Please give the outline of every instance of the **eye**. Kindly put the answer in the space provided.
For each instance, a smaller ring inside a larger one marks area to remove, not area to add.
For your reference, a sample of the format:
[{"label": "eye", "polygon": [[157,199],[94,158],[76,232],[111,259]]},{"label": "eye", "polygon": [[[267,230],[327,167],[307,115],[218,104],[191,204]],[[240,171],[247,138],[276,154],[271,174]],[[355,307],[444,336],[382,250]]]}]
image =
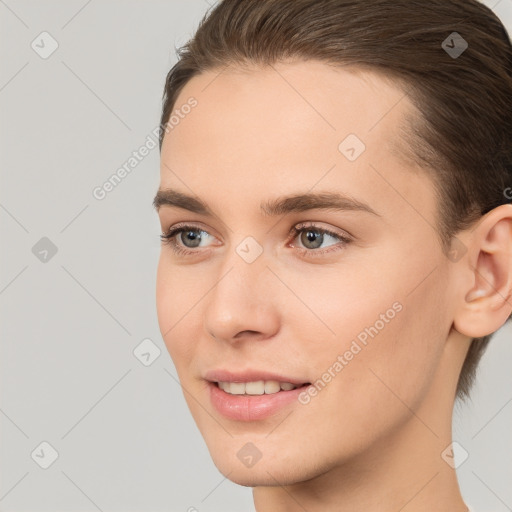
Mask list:
[{"label": "eye", "polygon": [[[317,226],[311,223],[307,225],[300,224],[293,227],[291,233],[294,237],[294,239],[298,237],[301,246],[297,249],[301,255],[314,256],[323,255],[330,252],[342,249],[352,241],[350,237],[341,233],[337,233],[331,230]],[[322,248],[322,245],[329,241],[333,242]]]},{"label": "eye", "polygon": [[162,233],[160,236],[161,240],[164,244],[169,244],[175,253],[180,254],[190,254],[197,253],[194,249],[205,246],[200,244],[210,238],[214,239],[214,237],[197,226],[187,225],[177,225],[166,233]]},{"label": "eye", "polygon": [[[348,236],[310,223],[308,224],[300,224],[292,227],[289,236],[293,236],[292,241],[299,237],[300,245],[295,249],[303,256],[319,256],[342,249],[353,240]],[[201,252],[196,249],[207,247],[213,244],[203,244],[203,242],[208,242],[209,239],[214,240],[215,238],[206,231],[197,226],[182,224],[171,228],[167,233],[163,233],[159,236],[164,244],[168,244],[175,253],[179,255],[196,255]],[[332,242],[326,246],[321,246],[328,242]],[[295,247],[292,243],[291,247]]]}]

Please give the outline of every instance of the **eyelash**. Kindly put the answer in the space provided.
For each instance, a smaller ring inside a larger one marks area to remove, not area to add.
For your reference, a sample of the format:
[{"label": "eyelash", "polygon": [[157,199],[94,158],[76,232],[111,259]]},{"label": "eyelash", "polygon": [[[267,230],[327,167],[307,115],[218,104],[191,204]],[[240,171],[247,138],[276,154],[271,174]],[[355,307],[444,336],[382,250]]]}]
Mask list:
[{"label": "eyelash", "polygon": [[[296,248],[301,256],[322,256],[328,253],[342,249],[352,241],[348,236],[344,236],[331,230],[319,227],[313,223],[305,225],[301,224],[292,227],[289,233],[289,237],[293,235],[292,241],[301,233],[308,230],[317,232],[323,235],[329,235],[340,240],[341,244],[334,244],[329,246],[325,249],[318,249]],[[191,231],[207,232],[198,226],[188,225],[179,225],[160,235],[162,243],[169,245],[175,254],[186,256],[197,255],[199,251],[185,248],[177,243],[176,236],[182,232]]]}]

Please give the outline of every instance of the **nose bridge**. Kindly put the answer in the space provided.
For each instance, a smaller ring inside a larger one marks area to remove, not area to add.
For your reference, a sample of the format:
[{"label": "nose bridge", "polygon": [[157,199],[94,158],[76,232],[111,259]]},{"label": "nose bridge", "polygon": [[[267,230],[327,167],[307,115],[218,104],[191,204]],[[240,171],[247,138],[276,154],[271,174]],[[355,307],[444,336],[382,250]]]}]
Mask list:
[{"label": "nose bridge", "polygon": [[216,280],[209,294],[205,309],[204,320],[206,331],[218,338],[231,339],[242,331],[252,331],[269,334],[277,325],[277,316],[276,305],[273,301],[275,294],[270,291],[271,284],[269,278],[271,273],[267,268],[267,259],[260,244],[248,237],[232,249],[231,253],[224,258]]}]

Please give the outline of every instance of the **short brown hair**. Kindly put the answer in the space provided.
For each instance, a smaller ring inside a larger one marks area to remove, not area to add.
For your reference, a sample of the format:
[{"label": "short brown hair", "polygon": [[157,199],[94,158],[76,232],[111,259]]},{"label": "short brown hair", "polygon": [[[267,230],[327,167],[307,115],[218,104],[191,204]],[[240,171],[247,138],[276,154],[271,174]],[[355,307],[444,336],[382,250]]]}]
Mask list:
[{"label": "short brown hair", "polygon": [[[407,128],[402,131],[405,141],[403,155],[431,172],[439,204],[437,231],[444,251],[448,254],[456,233],[468,227],[493,208],[508,202],[505,191],[512,186],[512,49],[509,34],[493,11],[475,0],[222,0],[204,16],[193,38],[177,51],[178,60],[166,77],[160,129],[160,150],[162,146],[165,125],[169,119],[180,91],[192,77],[205,71],[224,68],[229,65],[270,65],[278,61],[315,59],[332,65],[368,69],[390,78],[407,93],[419,115],[407,119]],[[463,399],[467,398],[475,377],[476,367],[493,334],[472,340],[458,380],[457,395]],[[455,44],[449,39],[456,31],[469,45],[461,55],[450,55],[442,43]]]}]

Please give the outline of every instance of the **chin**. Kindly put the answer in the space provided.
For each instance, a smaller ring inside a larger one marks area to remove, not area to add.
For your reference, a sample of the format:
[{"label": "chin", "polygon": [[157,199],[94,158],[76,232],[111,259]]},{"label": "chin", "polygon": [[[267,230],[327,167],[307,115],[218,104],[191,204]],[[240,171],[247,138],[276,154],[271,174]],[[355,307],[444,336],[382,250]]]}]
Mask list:
[{"label": "chin", "polygon": [[257,487],[262,486],[266,487],[280,485],[268,474],[262,474],[261,471],[254,473],[250,470],[234,470],[230,472],[225,473],[219,470],[224,476],[232,482],[238,485],[246,487]]},{"label": "chin", "polygon": [[243,452],[239,460],[238,455],[230,456],[220,447],[210,449],[210,454],[217,469],[229,480],[239,485],[249,487],[291,485],[310,480],[324,473],[330,469],[330,464],[324,460],[324,464],[319,464],[318,461],[307,461],[302,453],[297,453],[293,456],[287,455],[278,449],[277,453],[261,454],[261,458],[255,462],[247,459],[244,464]]},{"label": "chin", "polygon": [[317,475],[310,476],[298,474],[296,469],[291,475],[290,468],[272,467],[275,465],[267,465],[261,461],[256,465],[260,467],[246,468],[234,468],[231,466],[216,465],[220,472],[228,479],[234,483],[245,487],[272,486],[277,486],[290,485],[307,480]]}]

